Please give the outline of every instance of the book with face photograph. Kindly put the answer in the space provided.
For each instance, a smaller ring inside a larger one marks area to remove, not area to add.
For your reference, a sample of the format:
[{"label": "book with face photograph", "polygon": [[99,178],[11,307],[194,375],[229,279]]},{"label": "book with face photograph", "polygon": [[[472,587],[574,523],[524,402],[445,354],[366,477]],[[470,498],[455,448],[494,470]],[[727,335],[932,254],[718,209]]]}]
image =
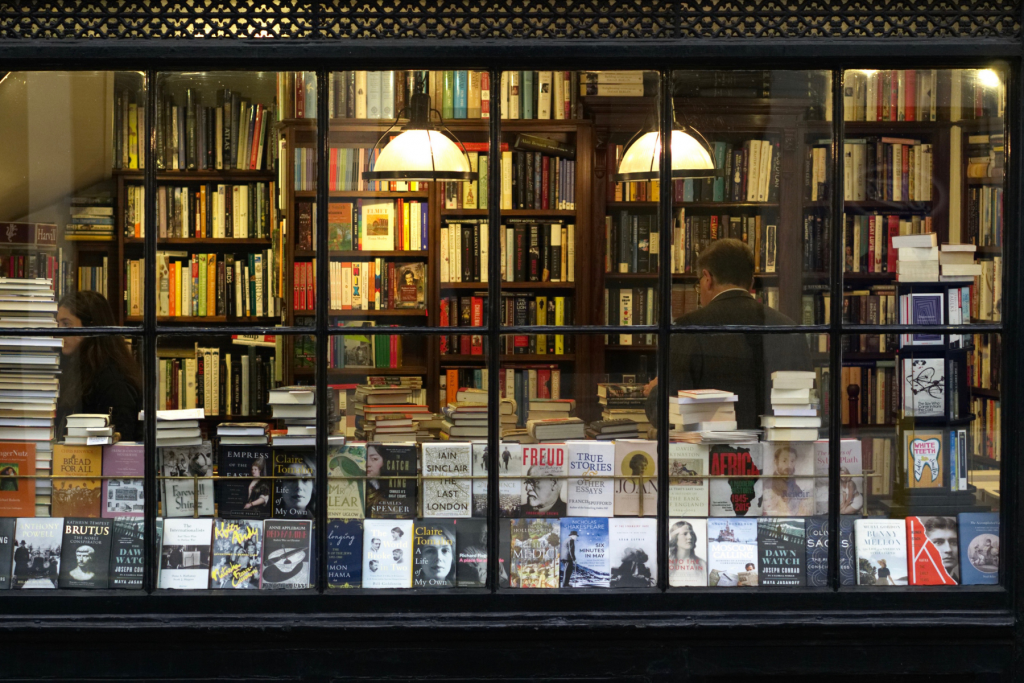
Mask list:
[{"label": "book with face photograph", "polygon": [[363,588],[410,588],[413,584],[413,547],[414,529],[412,520],[380,520],[368,519],[363,522],[364,526],[363,539]]},{"label": "book with face photograph", "polygon": [[425,268],[425,262],[409,262],[396,265],[395,309],[420,309],[425,308],[425,293],[426,289]]}]

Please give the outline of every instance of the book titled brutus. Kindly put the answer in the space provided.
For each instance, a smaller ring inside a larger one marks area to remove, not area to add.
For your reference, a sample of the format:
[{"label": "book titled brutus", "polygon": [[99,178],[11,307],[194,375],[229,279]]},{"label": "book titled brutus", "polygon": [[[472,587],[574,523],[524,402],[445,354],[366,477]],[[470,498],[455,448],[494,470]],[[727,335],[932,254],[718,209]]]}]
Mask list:
[{"label": "book titled brutus", "polygon": [[59,581],[59,588],[94,589],[106,589],[108,585],[108,577],[112,524],[111,520],[67,517],[63,519],[63,529]]}]

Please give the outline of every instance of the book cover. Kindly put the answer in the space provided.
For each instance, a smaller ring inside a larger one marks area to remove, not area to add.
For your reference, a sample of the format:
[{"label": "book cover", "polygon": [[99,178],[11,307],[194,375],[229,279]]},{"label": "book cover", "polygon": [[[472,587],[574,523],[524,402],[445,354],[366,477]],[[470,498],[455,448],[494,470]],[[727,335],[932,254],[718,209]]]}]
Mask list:
[{"label": "book cover", "polygon": [[[0,517],[30,517],[35,515],[36,483],[34,479],[15,479],[1,478],[0,483]],[[19,443],[5,442],[0,444],[0,475],[10,476],[19,475],[36,475],[36,448],[34,443]]]},{"label": "book cover", "polygon": [[161,555],[161,565],[158,584],[160,589],[207,589],[209,582],[209,577],[213,519],[193,518],[173,518],[164,520]]},{"label": "book cover", "polygon": [[521,514],[525,517],[561,517],[566,515],[567,482],[563,478],[567,471],[567,450],[564,444],[537,444],[521,445],[522,461],[521,468],[525,477],[522,481]]},{"label": "book cover", "polygon": [[[366,473],[366,444],[361,442],[349,442],[342,446],[328,446],[328,519],[363,519],[365,515],[365,482],[362,478]],[[346,477],[354,477],[357,479],[346,479]]]},{"label": "book cover", "polygon": [[498,585],[502,588],[510,588],[510,583],[512,538],[511,534],[513,519],[504,519],[499,519]]},{"label": "book cover", "polygon": [[[805,560],[807,585],[814,587],[828,587],[828,539],[829,529],[827,515],[806,518],[806,549]],[[846,586],[851,586],[857,584],[854,569],[853,535],[853,516],[842,516],[840,520],[840,584]]]},{"label": "book cover", "polygon": [[658,570],[657,563],[657,520],[652,518],[612,518],[608,520],[609,528],[610,588],[621,588],[652,587],[657,585]]},{"label": "book cover", "polygon": [[702,444],[695,444],[672,442],[669,446],[669,515],[675,517],[702,517],[708,515],[709,503],[709,480],[706,478],[709,472],[709,446]]},{"label": "book cover", "polygon": [[315,484],[316,469],[315,454],[312,450],[275,450],[273,454],[273,517],[280,519],[314,519],[316,503]]},{"label": "book cover", "polygon": [[[453,518],[470,517],[472,513],[472,480],[468,478],[471,474],[472,460],[472,444],[465,442],[422,443],[422,473],[423,477],[422,514],[423,518]],[[428,477],[444,477],[440,479],[432,479]]]},{"label": "book cover", "polygon": [[395,294],[395,302],[394,307],[398,309],[425,309],[425,293],[426,289],[425,262],[408,262],[398,267],[396,275],[398,279]]},{"label": "book cover", "polygon": [[269,519],[263,521],[263,558],[259,589],[304,589],[309,587],[313,579],[312,540],[312,521],[296,519]]},{"label": "book cover", "polygon": [[945,458],[945,434],[940,430],[909,430],[904,432],[905,468],[908,488],[937,488],[943,485],[943,469],[942,465]]},{"label": "book cover", "polygon": [[395,249],[394,232],[394,201],[368,202],[363,203],[361,208],[363,229],[360,238],[360,249],[374,251],[390,251]]},{"label": "book cover", "polygon": [[63,518],[17,518],[15,533],[15,548],[13,556],[14,565],[11,587],[17,589],[44,589],[57,588],[58,584],[63,532]]},{"label": "book cover", "polygon": [[559,586],[560,519],[553,519],[520,518],[511,520],[510,588],[553,589]]},{"label": "book cover", "polygon": [[218,468],[218,476],[237,478],[237,481],[220,479],[215,484],[215,490],[218,514],[225,518],[240,519],[265,519],[271,517],[272,481],[269,477],[271,460],[271,450],[269,446],[220,446]]},{"label": "book cover", "polygon": [[855,549],[857,564],[857,585],[893,586],[907,585],[908,577],[906,542],[906,524],[904,519],[855,519],[854,524]]},{"label": "book cover", "polygon": [[[912,292],[910,296],[910,309],[911,319],[908,323],[918,325],[942,325],[944,321],[944,294],[940,292]],[[941,346],[943,342],[941,334],[912,334],[910,343],[914,345],[924,345]]]},{"label": "book cover", "polygon": [[600,517],[568,517],[560,520],[561,538],[560,561],[561,565],[560,586],[578,588],[606,588],[610,586],[611,568],[609,537],[609,519]]},{"label": "book cover", "polygon": [[487,583],[488,537],[487,530],[487,521],[483,519],[458,519],[453,521],[455,526],[456,570],[456,585],[460,587],[485,587]]},{"label": "book cover", "polygon": [[615,463],[615,444],[610,442],[588,441],[569,441],[565,444],[567,449],[569,478],[567,489],[567,515],[574,517],[614,517]]},{"label": "book cover", "polygon": [[52,481],[52,501],[51,514],[56,517],[84,517],[88,518],[101,517],[101,479],[57,479],[57,475],[82,476],[93,476],[100,477],[102,473],[102,446],[69,446],[57,443],[53,448],[52,472],[55,477]]},{"label": "book cover", "polygon": [[674,518],[669,520],[668,562],[669,574],[669,585],[674,587],[689,586],[707,586],[707,518]]},{"label": "book cover", "polygon": [[143,585],[144,557],[144,520],[137,517],[115,517],[112,522],[110,557],[108,576],[108,588],[128,588],[141,589]]},{"label": "book cover", "polygon": [[328,522],[327,555],[327,588],[361,588],[362,581],[363,522],[359,519],[332,519]]},{"label": "book cover", "polygon": [[999,513],[962,513],[958,514],[959,530],[959,548],[961,572],[961,584],[966,585],[994,585],[999,583],[999,567],[1000,533]]},{"label": "book cover", "polygon": [[758,562],[757,519],[715,519],[708,519],[708,585],[722,587],[745,586],[758,586],[757,566]]},{"label": "book cover", "polygon": [[930,516],[920,517],[912,516],[906,518],[908,566],[908,581],[910,585],[958,585],[960,576],[958,531],[957,518],[949,516]]},{"label": "book cover", "polygon": [[456,549],[455,522],[451,521],[425,520],[416,520],[414,525],[413,548],[413,587],[432,588],[447,588],[455,586],[457,561],[455,557]]},{"label": "book cover", "polygon": [[363,564],[362,571],[364,588],[412,588],[412,558],[414,529],[412,520],[386,520],[366,519],[364,523],[363,543]]},{"label": "book cover", "polygon": [[763,479],[763,514],[771,516],[784,516],[788,515],[807,516],[814,514],[815,505],[814,490],[814,478],[799,475],[814,475],[814,444],[805,442],[763,442],[763,473],[772,477]]},{"label": "book cover", "polygon": [[727,479],[711,479],[709,486],[709,506],[711,517],[757,517],[761,515],[762,507],[762,481],[759,477],[762,472],[762,451],[761,444],[752,444],[748,446],[714,445],[709,446],[709,475],[714,476],[727,476]]},{"label": "book cover", "polygon": [[13,571],[13,560],[15,544],[15,530],[16,520],[13,518],[0,518],[0,590],[5,590],[11,588]]},{"label": "book cover", "polygon": [[101,517],[107,518],[124,517],[142,517],[144,513],[144,482],[142,478],[144,474],[144,445],[139,443],[122,442],[103,447],[102,460],[102,473],[104,477],[134,477],[132,478],[105,478],[102,482],[102,496]]},{"label": "book cover", "polygon": [[163,480],[162,512],[164,517],[193,517],[198,503],[198,516],[212,516],[214,512],[214,492],[213,481],[201,477],[211,477],[213,473],[212,444],[205,440],[201,445],[197,446],[157,448],[161,459],[161,474],[166,477],[176,477]]},{"label": "book cover", "polygon": [[805,543],[806,533],[804,518],[763,517],[757,521],[758,565],[759,586],[806,586],[805,571]]},{"label": "book cover", "polygon": [[219,589],[257,590],[259,586],[262,555],[262,521],[249,519],[235,520],[216,518],[213,525],[212,555],[210,575],[210,588]]},{"label": "book cover", "polygon": [[[863,509],[865,488],[862,459],[862,447],[859,439],[841,439],[840,444],[840,515],[860,515]],[[820,440],[814,443],[815,493],[815,515],[828,515],[829,444],[827,440]]]},{"label": "book cover", "polygon": [[657,516],[657,442],[652,440],[630,439],[617,439],[615,443],[615,474],[617,478],[615,482],[614,510],[615,516]]},{"label": "book cover", "polygon": [[108,585],[108,575],[111,546],[111,520],[101,519],[64,517],[63,522],[63,532],[58,586],[63,589],[67,588],[82,589],[106,589]]},{"label": "book cover", "polygon": [[[366,473],[368,477],[387,477],[367,479],[366,492],[367,518],[392,519],[411,518],[415,516],[417,487],[416,477],[417,451],[415,444],[391,444],[367,443]],[[364,582],[368,575],[364,571]]]},{"label": "book cover", "polygon": [[473,478],[471,486],[472,496],[472,517],[487,517],[487,503],[488,483],[486,478],[488,471],[488,444],[481,442],[473,442],[472,447],[472,474]]},{"label": "book cover", "polygon": [[902,360],[903,378],[902,387],[904,415],[918,417],[941,417],[945,415],[945,358],[905,358]]}]

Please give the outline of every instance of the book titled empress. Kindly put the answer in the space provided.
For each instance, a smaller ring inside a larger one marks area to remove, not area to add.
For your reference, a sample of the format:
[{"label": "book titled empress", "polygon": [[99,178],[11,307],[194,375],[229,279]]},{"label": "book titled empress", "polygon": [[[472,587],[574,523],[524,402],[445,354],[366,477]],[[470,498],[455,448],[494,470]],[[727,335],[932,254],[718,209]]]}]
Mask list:
[{"label": "book titled empress", "polygon": [[906,540],[906,523],[904,519],[856,519],[854,523],[854,531],[857,566],[857,585],[892,586],[907,585],[908,579]]},{"label": "book titled empress", "polygon": [[209,577],[213,519],[173,518],[164,520],[161,557],[161,567],[159,577],[159,589],[207,589],[209,582]]},{"label": "book titled empress", "polygon": [[707,528],[708,536],[708,585],[721,587],[754,586],[758,584],[757,568],[758,564],[757,519],[709,519]]},{"label": "book titled empress", "polygon": [[271,516],[272,481],[269,477],[271,464],[271,449],[266,446],[229,446],[221,445],[219,451],[218,475],[232,479],[221,479],[216,482],[215,491],[219,515],[233,519],[265,519]]},{"label": "book titled empress", "polygon": [[255,590],[259,588],[259,583],[262,555],[262,520],[232,520],[217,518],[213,524],[212,564],[210,574],[210,588],[244,590]]},{"label": "book titled empress", "polygon": [[414,529],[412,520],[384,520],[366,519],[364,523],[363,542],[363,587],[375,589],[386,588],[411,588],[413,579],[412,562]]},{"label": "book titled empress", "polygon": [[264,535],[262,573],[260,579],[260,589],[304,589],[309,587],[312,579],[312,521],[295,519],[270,519],[263,522]]},{"label": "book titled empress", "polygon": [[422,443],[422,472],[424,476],[422,502],[422,517],[427,518],[463,518],[472,516],[472,488],[471,483],[472,445],[467,442]]},{"label": "book titled empress", "polygon": [[609,541],[609,519],[600,517],[568,517],[560,520],[561,534],[561,574],[560,583],[561,587],[586,588],[606,588],[610,586],[611,564]]},{"label": "book titled empress", "polygon": [[707,586],[707,518],[674,518],[669,520],[669,542],[668,546],[669,562],[669,585],[674,587],[691,586]]},{"label": "book titled empress", "polygon": [[59,588],[90,589],[106,589],[108,585],[108,574],[111,543],[111,519],[76,518],[64,517],[59,580]]}]

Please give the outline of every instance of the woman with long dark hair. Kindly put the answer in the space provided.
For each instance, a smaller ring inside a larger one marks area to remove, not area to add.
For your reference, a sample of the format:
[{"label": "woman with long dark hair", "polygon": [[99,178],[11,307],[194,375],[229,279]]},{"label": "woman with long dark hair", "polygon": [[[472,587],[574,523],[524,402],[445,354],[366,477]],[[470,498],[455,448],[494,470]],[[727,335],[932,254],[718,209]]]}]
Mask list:
[{"label": "woman with long dark hair", "polygon": [[[62,351],[60,384],[56,427],[61,439],[66,432],[65,417],[79,413],[93,413],[110,414],[115,431],[126,441],[136,441],[141,439],[140,424],[137,417],[143,402],[143,382],[141,370],[124,339],[119,334],[82,337],[65,337]],[[92,291],[79,291],[67,294],[60,300],[57,315],[58,327],[65,328],[101,326],[117,326],[111,306],[102,295]]]}]

